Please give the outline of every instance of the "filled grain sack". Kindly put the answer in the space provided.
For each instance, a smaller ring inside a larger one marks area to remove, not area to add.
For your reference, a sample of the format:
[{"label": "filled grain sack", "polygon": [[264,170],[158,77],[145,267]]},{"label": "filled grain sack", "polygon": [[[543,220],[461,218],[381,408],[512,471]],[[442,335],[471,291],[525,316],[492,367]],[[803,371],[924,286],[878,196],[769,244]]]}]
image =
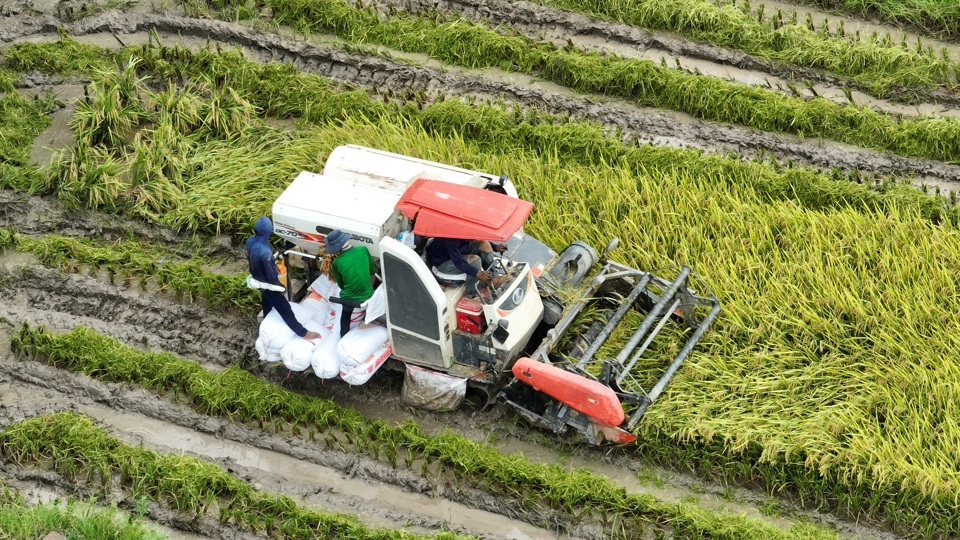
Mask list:
[{"label": "filled grain sack", "polygon": [[[378,348],[371,352],[369,356],[362,362],[358,365],[352,366],[342,361],[340,368],[340,378],[351,385],[361,385],[366,383],[376,372],[389,357],[392,351],[388,343],[382,343]],[[346,359],[341,355],[341,361]],[[342,343],[347,336],[341,339]]]},{"label": "filled grain sack", "polygon": [[338,345],[339,354],[344,365],[354,367],[366,362],[372,354],[382,346],[388,339],[386,328],[381,326],[351,329],[346,335],[342,337]]},{"label": "filled grain sack", "polygon": [[407,364],[404,382],[402,388],[401,395],[403,402],[416,407],[431,410],[453,410],[459,407],[466,393],[467,379],[436,372],[415,366]]},{"label": "filled grain sack", "polygon": [[[329,305],[330,307],[326,321],[325,326],[332,331],[339,333],[340,327],[340,315],[344,307],[342,304],[331,302]],[[364,312],[358,308],[353,310],[349,327],[351,329],[357,328],[363,320]]]},{"label": "filled grain sack", "polygon": [[314,292],[312,292],[300,302],[300,305],[309,309],[315,313],[313,319],[318,321],[321,325],[325,325],[327,318],[329,317],[330,305],[327,299]]},{"label": "filled grain sack", "polygon": [[309,331],[315,332],[319,334],[320,338],[309,340],[297,337],[289,340],[280,350],[280,357],[285,366],[290,370],[299,372],[308,369],[311,365],[311,357],[319,339],[330,332],[315,321],[308,321],[304,326]]},{"label": "filled grain sack", "polygon": [[255,347],[261,361],[276,362],[281,360],[279,352],[279,349],[268,349],[266,346],[262,337],[258,337],[255,343]]},{"label": "filled grain sack", "polygon": [[340,291],[340,287],[327,274],[321,274],[309,287],[310,290],[325,299],[329,299],[332,296],[337,296]]},{"label": "filled grain sack", "polygon": [[340,339],[339,332],[335,332],[327,331],[325,335],[319,341],[310,357],[310,364],[313,368],[315,374],[322,379],[329,379],[339,376],[341,363],[337,348]]},{"label": "filled grain sack", "polygon": [[[273,358],[273,355],[279,355],[280,351],[296,334],[287,325],[277,310],[272,310],[261,323],[259,330],[259,337],[258,341],[262,341],[263,355],[260,360],[279,361],[279,357]],[[289,305],[299,323],[305,325],[319,315],[312,310],[295,303]],[[316,328],[324,326],[321,322]]]}]

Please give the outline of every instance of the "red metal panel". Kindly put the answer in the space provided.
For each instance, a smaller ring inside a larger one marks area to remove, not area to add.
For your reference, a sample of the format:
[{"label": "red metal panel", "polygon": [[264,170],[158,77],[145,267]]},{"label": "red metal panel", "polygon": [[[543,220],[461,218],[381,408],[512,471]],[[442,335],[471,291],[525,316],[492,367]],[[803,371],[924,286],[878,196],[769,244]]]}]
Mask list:
[{"label": "red metal panel", "polygon": [[481,188],[419,178],[407,189],[395,207],[409,218],[416,219],[414,234],[430,237],[486,240],[504,242],[520,228],[533,207],[532,203]]},{"label": "red metal panel", "polygon": [[515,377],[538,390],[583,413],[608,426],[618,426],[623,422],[625,415],[618,398],[612,389],[600,383],[551,365],[535,361],[529,358],[520,358],[511,370]]}]

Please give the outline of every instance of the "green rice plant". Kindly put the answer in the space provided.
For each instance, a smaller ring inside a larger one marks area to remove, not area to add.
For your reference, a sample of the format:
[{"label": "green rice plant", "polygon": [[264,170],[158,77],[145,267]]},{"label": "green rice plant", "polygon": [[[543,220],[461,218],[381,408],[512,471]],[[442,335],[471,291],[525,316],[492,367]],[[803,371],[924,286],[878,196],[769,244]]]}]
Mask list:
[{"label": "green rice plant", "polygon": [[795,0],[799,4],[806,4],[834,11],[838,11],[860,16],[878,17],[883,20],[892,23],[911,26],[935,36],[955,40],[960,36],[960,6],[949,0]]},{"label": "green rice plant", "polygon": [[[866,91],[882,97],[892,86],[923,87],[952,85],[953,65],[948,60],[924,50],[916,51],[865,37],[823,34],[796,23],[783,24],[782,19],[764,20],[733,6],[705,0],[683,0],[624,2],[613,0],[546,0],[542,3],[603,18],[682,34],[723,47],[738,49],[763,59],[825,70],[854,80]],[[396,10],[390,10],[390,19],[383,23],[375,11],[338,0],[270,0],[263,3],[273,8],[276,21],[303,30],[328,30],[349,41],[360,43],[369,41],[392,46],[409,46],[411,42],[397,34],[418,34],[426,48],[443,50],[444,61],[469,66],[479,58],[491,58],[495,63],[518,50],[507,40],[490,40],[488,34],[469,21],[456,19],[456,15],[427,13],[417,14],[425,21],[440,19],[441,32],[424,31],[426,23],[397,15]],[[236,5],[244,2],[211,2],[213,7],[237,16]],[[514,62],[518,66],[534,66],[535,59],[531,57],[529,64]],[[401,30],[392,36],[389,29]],[[457,58],[470,60],[465,63]]]},{"label": "green rice plant", "polygon": [[7,248],[11,247],[15,247],[17,242],[17,236],[16,231],[10,228],[0,227],[0,252],[5,252]]},{"label": "green rice plant", "polygon": [[[145,527],[141,521],[118,511],[115,507],[105,508],[96,508],[69,498],[63,506],[56,501],[28,507],[18,500],[0,505],[0,529],[6,538],[13,540],[24,540],[42,538],[52,532],[59,532],[69,538],[82,538],[112,540],[163,540],[164,536]],[[3,487],[8,497],[18,498],[21,496]]]},{"label": "green rice plant", "polygon": [[[397,28],[373,18],[382,26],[375,35],[363,39],[377,39],[379,43],[417,52],[426,52],[443,60],[469,66],[499,65],[542,75],[549,79],[584,92],[610,93],[648,105],[685,112],[700,118],[749,126],[768,131],[783,131],[805,137],[821,137],[874,149],[892,151],[902,155],[952,161],[960,155],[960,121],[950,118],[923,116],[912,118],[895,118],[864,107],[837,104],[821,97],[806,101],[761,88],[747,87],[712,77],[692,75],[664,68],[652,62],[563,50],[551,50],[552,46],[516,36],[506,36],[481,28],[465,37],[465,51],[453,52],[444,45],[445,27],[417,19],[401,19]],[[203,66],[203,62],[194,62],[197,76],[203,73],[202,67],[215,67],[235,71],[251,89],[261,85],[249,76],[257,71],[237,55],[226,64]],[[502,42],[502,57],[481,56],[482,44]],[[161,61],[146,61],[146,66],[158,66],[170,71],[165,59]],[[167,55],[174,58],[185,57],[188,53],[174,49]],[[432,40],[421,39],[428,30],[437,37]],[[135,49],[138,56],[152,46],[143,46]],[[202,60],[211,60],[217,54],[207,52]],[[277,107],[262,107],[267,114]],[[254,96],[244,97],[256,106]],[[424,24],[434,24],[431,28],[418,28]],[[349,37],[355,33],[340,29]],[[139,56],[129,58],[142,63]]]},{"label": "green rice plant", "polygon": [[837,33],[810,28],[801,21],[784,22],[783,16],[765,16],[763,3],[752,9],[749,2],[716,2],[705,0],[644,0],[629,2],[618,0],[540,0],[539,3],[645,28],[673,32],[721,47],[736,49],[766,60],[820,69],[856,80],[865,89],[877,96],[882,96],[894,86],[923,87],[950,85],[957,66],[955,62],[930,49],[907,46],[873,35],[844,35],[841,22]]},{"label": "green rice plant", "polygon": [[47,115],[55,105],[55,100],[50,93],[37,94],[31,98],[21,96],[12,85],[12,81],[6,75],[11,72],[3,71],[0,75],[0,147],[0,188],[9,187],[28,189],[40,180],[41,175],[38,169],[29,163],[30,148],[35,138],[51,124]]},{"label": "green rice plant", "polygon": [[[574,519],[587,510],[619,516],[633,525],[619,532],[609,529],[613,538],[632,538],[646,530],[647,523],[670,526],[675,535],[703,538],[756,539],[798,538],[836,538],[826,530],[800,526],[787,531],[738,515],[712,513],[695,506],[662,502],[647,494],[630,494],[607,478],[584,470],[568,470],[562,466],[534,463],[519,454],[505,455],[490,447],[448,432],[428,437],[412,420],[394,428],[381,420],[368,420],[355,410],[326,399],[309,397],[281,389],[234,367],[218,373],[208,372],[194,362],[184,361],[168,353],[139,351],[81,326],[64,335],[55,335],[40,327],[32,329],[26,324],[10,339],[13,350],[63,368],[83,372],[100,379],[137,384],[162,392],[174,391],[188,399],[188,403],[204,413],[221,415],[245,422],[280,420],[323,429],[333,427],[356,441],[375,441],[398,452],[401,448],[423,458],[440,460],[466,477],[491,489],[529,502],[539,501]],[[22,447],[43,447],[48,435],[36,432],[36,424],[42,429],[51,423],[38,421],[20,438]],[[40,456],[57,461],[55,450],[31,450],[30,460]],[[110,461],[93,452],[81,462],[98,464]],[[9,434],[0,432],[0,451],[7,452]],[[198,497],[183,502],[195,506]],[[96,440],[91,434],[81,440]],[[21,453],[12,456],[22,461]],[[377,445],[364,443],[369,448]]]},{"label": "green rice plant", "polygon": [[[912,118],[895,118],[863,106],[839,104],[821,97],[806,100],[758,87],[749,87],[714,77],[693,75],[665,68],[653,62],[571,50],[561,50],[546,42],[537,42],[522,36],[504,35],[475,23],[457,20],[439,23],[432,20],[396,15],[383,21],[375,14],[346,5],[340,5],[340,0],[323,0],[337,5],[329,11],[318,11],[325,3],[309,4],[298,8],[299,24],[336,32],[341,37],[356,43],[369,42],[398,48],[406,51],[426,53],[443,61],[470,67],[496,66],[538,75],[580,91],[611,94],[647,105],[684,112],[699,118],[753,127],[761,130],[792,133],[802,137],[820,137],[873,149],[890,151],[906,156],[956,161],[960,153],[960,121],[949,117],[923,116]],[[461,45],[452,49],[448,44],[455,41]],[[465,34],[460,28],[470,28]]]},{"label": "green rice plant", "polygon": [[[353,117],[336,108],[325,109],[305,136],[312,154],[291,153],[288,166],[313,170],[337,144],[356,143],[478,170],[508,172],[517,182],[523,196],[537,204],[527,230],[557,248],[578,237],[598,246],[615,234],[624,240],[618,259],[641,268],[659,268],[675,262],[688,262],[707,278],[724,303],[723,316],[640,426],[645,455],[716,468],[738,479],[764,479],[770,489],[796,490],[808,502],[870,515],[921,536],[955,529],[957,514],[952,502],[956,493],[948,460],[953,436],[947,424],[932,425],[930,419],[949,418],[947,397],[930,401],[953,376],[953,362],[932,361],[955,347],[952,314],[957,312],[951,271],[957,250],[956,208],[903,186],[880,186],[879,191],[805,170],[669,149],[626,146],[599,126],[449,99],[428,105],[368,102],[383,114]],[[265,168],[263,177],[229,184],[236,227],[248,226],[293,175],[273,177],[277,184],[261,183],[271,175]],[[227,71],[241,96],[258,106],[275,95],[271,81],[256,81],[260,89],[240,92],[260,72],[238,56],[201,55],[206,66]],[[143,60],[173,71],[178,57],[192,63],[197,57],[170,48]],[[308,103],[294,99],[270,104],[293,114],[307,115]],[[916,435],[942,427],[945,434],[936,447]],[[213,221],[197,208],[188,215],[201,224]],[[328,91],[308,76],[301,77],[316,93]],[[253,164],[261,156],[232,154]],[[259,193],[254,201],[242,199],[250,191]],[[282,161],[284,149],[269,158]],[[285,82],[294,76],[281,70]]]},{"label": "green rice plant", "polygon": [[84,44],[68,38],[65,34],[61,34],[61,39],[58,43],[59,54],[50,56],[47,43],[23,42],[5,49],[3,64],[6,68],[19,72],[24,72],[36,70],[67,76],[79,73],[90,73],[111,68],[116,66],[113,53],[108,49],[94,45]]},{"label": "green rice plant", "polygon": [[338,538],[416,540],[421,539],[454,540],[471,538],[441,531],[433,536],[416,535],[405,531],[369,528],[350,516],[301,508],[289,496],[275,496],[259,492],[213,464],[184,454],[163,454],[127,445],[98,428],[89,417],[70,412],[34,417],[6,427],[0,433],[0,455],[21,465],[47,465],[84,483],[99,478],[119,477],[121,484],[134,494],[163,503],[182,513],[199,517],[209,511],[217,512],[222,523],[264,532],[269,538]]},{"label": "green rice plant", "polygon": [[[881,186],[885,193],[879,195],[867,186],[839,183],[800,168],[777,171],[768,164],[743,164],[738,159],[702,156],[699,152],[649,147],[631,148],[610,137],[601,127],[534,112],[521,113],[492,105],[475,106],[451,99],[428,105],[407,103],[385,104],[353,91],[340,92],[318,77],[298,73],[284,64],[255,64],[234,53],[215,53],[201,50],[195,55],[181,48],[138,47],[142,65],[155,66],[160,72],[205,73],[242,93],[251,104],[276,114],[298,116],[319,124],[321,132],[337,131],[336,139],[349,143],[349,131],[337,127],[356,110],[364,119],[348,121],[352,126],[371,123],[388,127],[401,122],[411,130],[425,129],[429,132],[458,137],[494,150],[519,145],[528,148],[555,148],[565,158],[602,164],[625,158],[648,166],[672,168],[685,162],[692,171],[734,175],[744,181],[762,182],[772,197],[796,197],[815,208],[839,204],[876,208],[895,200],[924,207],[933,219],[953,219],[942,201],[903,186]],[[207,140],[177,136],[177,126],[192,135],[197,126],[196,110],[203,98],[189,87],[179,95],[188,96],[189,106],[171,100],[171,85],[165,90],[148,96],[158,120],[134,138],[133,171],[129,173],[119,158],[108,150],[90,150],[82,144],[63,156],[55,181],[63,197],[76,202],[120,211],[124,209],[177,227],[246,231],[255,217],[268,210],[274,197],[299,170],[318,170],[331,146],[320,144],[312,134],[250,125],[239,139],[233,141]],[[262,188],[255,198],[236,205],[234,193],[250,193],[239,186],[251,177]],[[148,184],[146,170],[163,190],[152,190],[142,197],[140,184]],[[125,177],[133,177],[134,188],[125,187]],[[185,69],[173,69],[176,62],[187,62]],[[167,108],[188,107],[180,112],[165,112]],[[291,87],[302,91],[289,93]]]},{"label": "green rice plant", "polygon": [[170,289],[180,297],[190,301],[202,298],[211,306],[237,311],[248,314],[255,314],[260,308],[259,293],[245,286],[245,274],[221,274],[204,268],[217,262],[198,257],[192,257],[188,260],[173,260],[168,251],[129,240],[119,240],[111,243],[54,235],[48,235],[38,239],[17,235],[10,229],[0,228],[0,248],[14,244],[19,251],[34,254],[42,264],[68,271],[77,271],[86,264],[92,271],[105,270],[112,279],[117,275],[126,278],[139,277],[143,285],[145,278],[154,278],[161,289]]}]

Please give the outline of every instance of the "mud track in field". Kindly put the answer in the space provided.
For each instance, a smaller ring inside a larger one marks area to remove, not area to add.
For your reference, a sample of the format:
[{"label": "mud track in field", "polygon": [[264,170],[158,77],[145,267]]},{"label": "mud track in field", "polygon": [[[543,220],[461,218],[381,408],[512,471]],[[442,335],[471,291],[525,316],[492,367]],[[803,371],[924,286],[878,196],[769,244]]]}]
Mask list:
[{"label": "mud track in field", "polygon": [[[63,372],[35,362],[19,362],[8,357],[0,363],[0,420],[4,425],[41,414],[70,409],[90,416],[127,444],[143,446],[162,453],[185,452],[219,464],[221,468],[261,490],[291,495],[301,506],[353,514],[372,527],[405,528],[427,533],[450,529],[488,539],[519,538],[546,540],[559,537],[557,532],[537,528],[507,515],[524,512],[528,521],[541,520],[545,525],[557,520],[548,513],[456,484],[444,475],[433,478],[371,460],[356,458],[289,435],[274,435],[240,425],[201,416],[186,407],[144,391],[94,381],[80,375]],[[157,507],[157,520],[179,529],[195,530],[211,538],[247,538],[247,534],[227,528],[225,534],[217,529],[215,518],[209,525],[201,522],[198,529],[175,512]],[[587,526],[570,527],[581,538],[601,538],[600,534]],[[53,488],[78,490],[47,472],[43,474],[54,478]],[[7,465],[7,473],[32,474]],[[445,500],[434,498],[446,486]],[[121,490],[114,489],[113,497],[123,497]],[[488,506],[492,511],[477,509]]]},{"label": "mud track in field", "polygon": [[[301,70],[350,84],[383,91],[420,90],[431,96],[441,94],[482,100],[499,99],[525,107],[532,107],[599,123],[611,129],[620,128],[626,139],[638,142],[702,149],[709,152],[738,154],[744,158],[771,157],[823,169],[910,176],[917,185],[939,186],[944,192],[960,189],[960,166],[932,160],[909,158],[817,139],[802,139],[790,135],[769,133],[747,128],[701,121],[681,113],[638,107],[625,101],[576,94],[557,85],[536,83],[529,76],[488,70],[474,73],[345,51],[327,44],[299,41],[282,35],[261,32],[245,25],[162,14],[112,12],[64,25],[66,31],[81,41],[116,47],[119,40],[126,44],[147,43],[150,28],[162,32],[161,41],[168,44],[184,41],[195,48],[203,46],[208,38],[214,43],[240,45],[253,60],[290,62]],[[0,40],[53,40],[57,35],[48,33],[55,23],[30,22],[26,27],[13,25],[7,31],[0,31]]]}]

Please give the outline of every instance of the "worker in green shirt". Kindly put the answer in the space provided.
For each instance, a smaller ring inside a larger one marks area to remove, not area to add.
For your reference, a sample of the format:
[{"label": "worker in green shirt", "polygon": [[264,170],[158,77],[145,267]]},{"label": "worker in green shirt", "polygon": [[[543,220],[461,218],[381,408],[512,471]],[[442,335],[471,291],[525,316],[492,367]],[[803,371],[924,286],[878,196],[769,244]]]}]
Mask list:
[{"label": "worker in green shirt", "polygon": [[373,289],[371,285],[371,276],[377,271],[371,256],[366,246],[343,247],[353,237],[349,234],[336,229],[327,234],[325,245],[327,254],[333,257],[330,267],[332,275],[341,289],[339,298],[343,301],[340,322],[340,336],[342,337],[349,331],[353,308],[357,307],[373,295]]}]

